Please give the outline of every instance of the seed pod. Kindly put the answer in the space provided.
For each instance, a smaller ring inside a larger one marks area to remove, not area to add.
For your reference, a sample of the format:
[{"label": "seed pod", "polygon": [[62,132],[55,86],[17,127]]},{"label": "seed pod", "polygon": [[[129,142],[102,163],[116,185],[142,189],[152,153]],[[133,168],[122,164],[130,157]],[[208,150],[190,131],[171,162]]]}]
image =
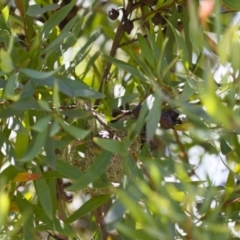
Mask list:
[{"label": "seed pod", "polygon": [[134,25],[132,21],[127,18],[126,18],[122,24],[123,24],[123,28],[125,32],[126,31],[129,35],[134,27]]},{"label": "seed pod", "polygon": [[171,129],[174,125],[174,121],[172,119],[171,115],[167,112],[163,112],[161,116],[160,123],[162,128],[167,129]]},{"label": "seed pod", "polygon": [[170,115],[173,121],[175,122],[177,119],[179,115],[179,113],[172,109],[170,109],[166,111],[170,114]]},{"label": "seed pod", "polygon": [[155,6],[157,4],[158,0],[142,0],[142,4],[143,3],[149,6]]},{"label": "seed pod", "polygon": [[112,20],[116,20],[117,19],[119,15],[119,11],[117,9],[113,8],[111,8],[108,13],[109,18]]},{"label": "seed pod", "polygon": [[163,19],[160,13],[158,13],[160,12],[156,13],[152,19],[152,21],[154,24],[155,25],[160,25],[162,23]]}]

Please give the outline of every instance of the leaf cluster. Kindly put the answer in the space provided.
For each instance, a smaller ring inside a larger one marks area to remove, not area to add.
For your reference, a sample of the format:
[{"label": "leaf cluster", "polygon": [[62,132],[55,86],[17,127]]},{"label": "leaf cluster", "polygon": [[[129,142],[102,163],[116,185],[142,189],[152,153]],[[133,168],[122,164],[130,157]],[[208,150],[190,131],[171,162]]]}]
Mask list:
[{"label": "leaf cluster", "polygon": [[[232,0],[216,1],[213,9],[204,21],[197,17],[201,5],[196,1],[172,0],[161,1],[114,1],[115,9],[108,2],[96,1],[89,2],[35,0],[33,4],[26,0],[15,0],[14,4],[1,2],[0,27],[0,169],[0,235],[6,239],[88,239],[96,237],[100,239],[233,239],[240,234],[233,226],[239,224],[239,135],[240,130],[239,109],[239,28],[233,21],[240,8],[239,2]],[[201,168],[213,169],[210,163],[213,156],[218,165],[223,164],[228,173],[225,185],[216,186],[214,176],[208,176]],[[79,194],[82,202],[75,211],[67,201],[79,199]],[[76,228],[74,223],[84,225]]]}]

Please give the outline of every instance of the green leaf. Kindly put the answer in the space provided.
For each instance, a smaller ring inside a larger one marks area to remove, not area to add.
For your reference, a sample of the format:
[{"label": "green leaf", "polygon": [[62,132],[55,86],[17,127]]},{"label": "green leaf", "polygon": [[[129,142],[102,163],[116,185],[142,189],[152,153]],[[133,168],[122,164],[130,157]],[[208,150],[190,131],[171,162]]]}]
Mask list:
[{"label": "green leaf", "polygon": [[26,134],[18,133],[16,137],[15,151],[17,158],[22,158],[26,150],[28,145],[29,136],[26,132]]},{"label": "green leaf", "polygon": [[52,221],[48,216],[40,205],[31,204],[32,206],[33,211],[35,215],[36,219],[42,222],[50,228],[53,228],[53,223]]},{"label": "green leaf", "polygon": [[40,79],[44,79],[54,75],[57,71],[58,70],[54,70],[46,72],[42,72],[35,70],[26,68],[22,68],[18,70],[20,71],[20,72],[27,76],[31,78]]},{"label": "green leaf", "polygon": [[22,5],[23,9],[22,10],[24,14],[23,16],[24,18],[24,22],[25,22],[27,31],[26,32],[27,36],[26,36],[29,43],[31,41],[33,37],[35,32],[34,29],[34,23],[33,18],[27,15],[26,16],[26,12],[29,7],[29,0],[22,0],[21,2],[23,3],[18,7],[21,7]]},{"label": "green leaf", "polygon": [[73,185],[67,188],[67,191],[77,191],[82,189],[88,185],[89,184],[93,182],[103,174],[112,158],[112,154],[108,152],[103,152],[102,154],[98,155],[93,164],[89,167],[88,171],[81,176]]},{"label": "green leaf", "polygon": [[1,190],[0,193],[0,202],[1,206],[0,217],[0,225],[3,226],[4,226],[5,223],[8,218],[10,203],[10,199],[8,193],[5,192]]},{"label": "green leaf", "polygon": [[68,77],[48,77],[50,78],[40,79],[32,78],[31,80],[35,83],[41,86],[48,86],[53,88],[54,84],[54,81],[57,81],[59,87],[59,91],[65,94],[70,97],[81,97],[89,99],[99,99],[104,97],[104,95],[90,88],[90,87],[83,83],[79,81],[67,78]]},{"label": "green leaf", "polygon": [[[199,23],[199,19],[196,18],[197,10],[195,4],[195,2],[190,2],[188,6],[189,18],[189,19],[186,19],[188,14],[184,13],[182,17],[184,25],[184,30],[187,31],[188,31],[187,40],[188,40],[189,37],[190,43],[186,41],[186,43],[190,45],[189,51],[191,48],[191,44],[201,51],[204,46],[204,41],[203,43],[204,37],[203,31],[200,24]],[[188,27],[189,25],[189,29],[187,29]],[[188,20],[188,22],[186,21]]]},{"label": "green leaf", "polygon": [[56,112],[59,114],[60,101],[59,94],[59,88],[57,80],[54,81],[53,90],[53,100],[52,102]]},{"label": "green leaf", "polygon": [[110,152],[118,154],[127,154],[127,146],[126,142],[122,141],[115,140],[111,139],[105,139],[94,137],[93,139],[95,143],[103,149]]},{"label": "green leaf", "polygon": [[[53,209],[51,195],[50,189],[46,181],[43,177],[40,178],[34,181],[34,184],[39,201],[43,208],[47,216],[51,219],[53,219]],[[35,171],[36,172],[42,173],[41,172],[38,166],[37,168],[36,166]]]},{"label": "green leaf", "polygon": [[227,181],[225,185],[224,201],[228,200],[232,193],[233,193],[235,186],[235,181],[234,174],[230,171],[228,175]]},{"label": "green leaf", "polygon": [[240,2],[235,0],[223,0],[223,3],[227,5],[226,6],[232,9],[233,10],[240,10]]},{"label": "green leaf", "polygon": [[56,171],[52,170],[50,171],[45,172],[41,175],[46,179],[51,179],[62,178],[66,177],[64,175]]},{"label": "green leaf", "polygon": [[14,109],[9,108],[5,108],[1,110],[0,113],[0,118],[7,118],[9,117],[18,115],[24,112],[24,110]]},{"label": "green leaf", "polygon": [[159,61],[159,60],[161,56],[161,50],[159,46],[162,46],[160,45],[156,42],[157,40],[155,42],[155,36],[150,33],[148,29],[147,31],[147,35],[149,40],[149,43],[153,52],[155,60]]},{"label": "green leaf", "polygon": [[[73,30],[72,29],[79,20],[80,22],[81,17],[80,19],[78,15],[77,15],[71,19],[64,27],[61,31],[61,33],[69,32]],[[67,49],[73,45],[71,41],[70,43],[72,44],[69,45],[65,43],[64,44],[64,49]],[[76,36],[73,32],[73,34],[72,37],[73,35],[72,40],[73,38],[75,43],[75,38]],[[66,42],[68,41],[67,39]]]},{"label": "green leaf", "polygon": [[68,124],[61,119],[56,119],[65,131],[74,137],[78,139],[83,139],[91,132],[88,130],[84,130]]},{"label": "green leaf", "polygon": [[80,218],[81,218],[85,215],[90,212],[92,212],[99,207],[105,203],[110,197],[110,195],[100,195],[102,196],[97,196],[93,197],[82,205],[79,209],[74,212],[69,218],[65,220],[65,224],[69,224],[75,221]]},{"label": "green leaf", "polygon": [[118,199],[117,201],[113,203],[113,204],[109,210],[104,218],[104,222],[107,224],[109,224],[115,222],[123,217],[124,213],[126,212],[126,208],[123,205]]},{"label": "green leaf", "polygon": [[34,98],[30,98],[26,99],[20,100],[16,102],[10,105],[10,109],[11,108],[18,110],[28,110],[32,109],[36,110],[40,110],[40,108],[37,102]]},{"label": "green leaf", "polygon": [[18,192],[17,191],[16,201],[18,208],[19,209],[21,213],[21,217],[23,222],[23,238],[26,239],[34,239],[34,221],[33,210],[30,203]]},{"label": "green leaf", "polygon": [[133,130],[134,131],[130,134],[131,138],[131,139],[135,139],[136,135],[140,134],[142,131],[145,121],[146,117],[148,113],[148,107],[146,101],[144,101],[143,105],[142,105],[140,110],[139,110],[140,112],[138,117],[137,120],[135,127]]},{"label": "green leaf", "polygon": [[6,5],[1,12],[2,12],[2,16],[6,24],[8,22],[10,9],[10,5]]},{"label": "green leaf", "polygon": [[38,4],[34,4],[30,6],[29,6],[26,13],[27,15],[32,17],[36,17],[45,13],[48,11],[50,11],[55,10],[59,8],[59,5],[57,4],[50,4],[44,7],[40,7],[42,6]]},{"label": "green leaf", "polygon": [[44,130],[44,131],[37,133],[35,137],[32,139],[30,144],[25,155],[20,159],[21,162],[25,162],[33,160],[35,157],[41,150],[44,145],[46,139],[47,133],[47,129]]},{"label": "green leaf", "polygon": [[114,29],[113,29],[110,27],[105,25],[104,27],[104,25],[102,26],[101,27],[108,38],[114,40],[115,34]]},{"label": "green leaf", "polygon": [[62,109],[61,114],[66,116],[70,118],[86,119],[90,118],[91,116],[92,118],[92,115],[90,111],[83,109],[69,109],[67,110],[63,110]]},{"label": "green leaf", "polygon": [[104,97],[104,94],[101,93],[94,90],[85,84],[79,81],[70,79],[65,77],[58,77],[60,90],[61,92],[61,83],[62,83],[72,92],[72,96],[79,97],[83,97],[89,99],[99,99]]},{"label": "green leaf", "polygon": [[[236,39],[238,29],[238,26],[236,25],[232,25],[234,26],[229,26],[224,33],[218,45],[218,53],[222,63],[225,64],[227,61],[231,52],[231,48],[233,43],[235,42],[234,39],[237,41],[238,38]],[[227,52],[226,50],[227,48]]]},{"label": "green leaf", "polygon": [[[106,102],[107,106],[111,109],[118,108],[121,106],[123,106],[127,103],[131,102],[138,97],[138,94],[134,94],[136,93],[133,94],[125,95],[121,97],[113,99],[110,100]],[[103,107],[104,109],[105,105],[100,105],[99,108]]]},{"label": "green leaf", "polygon": [[16,156],[18,159],[22,158],[27,148],[29,139],[29,130],[30,126],[29,119],[29,112],[27,111],[25,111],[23,121],[22,119],[22,123],[24,126],[25,132],[18,132],[16,138],[15,150]]},{"label": "green leaf", "polygon": [[147,119],[146,129],[147,131],[147,141],[150,141],[155,133],[158,126],[159,120],[160,122],[161,112],[161,105],[162,101],[161,101],[160,97],[157,96],[157,94],[154,95],[148,98],[150,100],[146,102],[148,102],[149,112]]},{"label": "green leaf", "polygon": [[[126,239],[149,239],[150,235],[144,232],[140,229],[136,229],[132,226],[126,223],[124,225],[122,222],[118,222],[116,225],[117,232],[118,231],[122,236],[126,236]],[[167,236],[162,238],[160,239],[165,239]],[[159,235],[158,233],[158,237],[160,237]],[[150,239],[154,239],[156,238],[152,238]]]},{"label": "green leaf", "polygon": [[76,232],[71,228],[72,227],[66,224],[61,220],[57,219],[58,218],[54,217],[53,222],[53,226],[52,228],[56,231],[63,235],[64,236],[68,236],[70,238],[74,239],[76,236]]},{"label": "green leaf", "polygon": [[150,47],[146,40],[141,34],[138,34],[138,41],[140,45],[141,49],[141,53],[142,57],[144,57],[146,59],[147,63],[148,63],[153,67],[155,67],[155,63],[154,59],[155,60],[152,49]]},{"label": "green leaf", "polygon": [[8,183],[14,179],[20,171],[18,169],[11,165],[8,166],[8,167],[3,170],[0,174],[0,189],[2,189],[5,184]]},{"label": "green leaf", "polygon": [[[37,219],[47,226],[47,228],[44,228],[45,231],[51,229],[58,232],[64,236],[73,237],[75,236],[75,234],[71,228],[71,227],[67,225],[62,221],[58,219],[55,217],[53,217],[52,221],[45,213],[45,212],[40,206],[34,205],[32,203],[32,208]],[[36,229],[37,230],[41,231],[41,230],[40,226],[43,227],[43,225],[39,225]]]},{"label": "green leaf", "polygon": [[55,26],[59,25],[59,24],[68,14],[76,3],[76,0],[72,0],[71,2],[63,7],[57,11],[45,22],[42,32],[43,38],[47,38],[50,32]]},{"label": "green leaf", "polygon": [[[168,23],[167,25],[167,29],[166,34],[162,34],[165,36],[161,38],[163,38],[162,41],[165,45],[164,59],[165,57],[167,61],[166,61],[167,63],[171,62],[174,57],[173,58],[174,50],[174,46],[176,42],[175,39],[174,34],[172,30],[172,28]],[[177,29],[178,15],[175,8],[173,8],[173,11],[170,17],[169,19],[168,17],[168,21],[171,22],[172,26]],[[163,42],[164,40],[165,42],[165,43]],[[162,45],[163,47],[163,44]]]},{"label": "green leaf", "polygon": [[183,62],[184,67],[187,69],[189,68],[189,58],[188,49],[184,40],[179,31],[175,28],[173,26],[169,21],[168,23],[172,30],[174,34],[177,44],[179,53]]},{"label": "green leaf", "polygon": [[62,33],[55,39],[45,48],[42,50],[42,54],[47,53],[49,55],[53,53],[61,44],[66,38],[74,36],[73,33],[65,32]]},{"label": "green leaf", "polygon": [[101,32],[97,31],[95,33],[91,35],[87,41],[80,49],[76,54],[76,56],[74,60],[75,61],[77,60],[79,64],[82,60],[84,60],[87,55],[91,49],[92,44],[95,42],[100,35],[100,33]]},{"label": "green leaf", "polygon": [[137,68],[120,60],[114,58],[107,55],[103,54],[103,57],[111,63],[117,66],[117,67],[122,69],[128,73],[129,73],[136,77],[142,81],[144,82],[148,82],[148,81],[147,77],[142,74]]},{"label": "green leaf", "polygon": [[206,65],[205,75],[204,88],[199,88],[201,95],[203,105],[205,108],[207,113],[218,123],[223,124],[225,128],[229,129],[233,129],[236,127],[233,125],[237,125],[238,118],[235,118],[232,110],[222,103],[220,98],[216,95],[216,84],[214,80],[212,79],[212,75],[208,66]]},{"label": "green leaf", "polygon": [[57,160],[56,163],[56,171],[68,178],[74,180],[78,180],[83,174],[80,170],[66,162],[65,162],[62,160]]},{"label": "green leaf", "polygon": [[134,199],[128,194],[122,190],[118,190],[118,196],[120,201],[126,209],[129,209],[132,217],[138,221],[144,224],[147,224],[148,222],[152,222],[151,215],[149,215],[139,206],[141,205],[136,204],[136,200]]},{"label": "green leaf", "polygon": [[47,160],[48,158],[48,163],[52,169],[55,169],[56,167],[56,162],[55,145],[55,141],[49,136],[47,136],[44,146],[44,147],[46,154]]},{"label": "green leaf", "polygon": [[5,93],[4,91],[6,98],[7,98],[13,101],[17,101],[19,99],[19,95],[17,94],[15,94],[15,89],[17,82],[18,78],[18,74],[14,74],[16,75],[11,76],[7,81],[5,88]]},{"label": "green leaf", "polygon": [[[64,160],[57,159],[56,162],[56,167],[55,167],[57,174],[60,174],[60,176],[64,176],[66,178],[74,180],[78,180],[83,174],[79,169],[69,163],[64,161]],[[46,164],[48,164],[48,160],[47,157],[43,156],[40,156],[40,159]]]},{"label": "green leaf", "polygon": [[5,49],[0,49],[0,68],[3,72],[8,73],[12,71],[13,69],[13,65],[10,53],[9,53],[5,51],[3,50]]},{"label": "green leaf", "polygon": [[222,138],[220,140],[220,148],[223,155],[226,155],[232,151],[232,150],[228,143]]},{"label": "green leaf", "polygon": [[51,116],[47,116],[39,120],[33,125],[32,129],[38,132],[44,131],[48,126],[50,122],[52,117]]},{"label": "green leaf", "polygon": [[60,130],[60,127],[57,121],[54,121],[51,126],[50,133],[50,137],[52,137],[57,134]]},{"label": "green leaf", "polygon": [[51,109],[47,101],[43,100],[39,100],[38,103],[41,109],[46,110],[44,111],[50,112],[51,110]]}]

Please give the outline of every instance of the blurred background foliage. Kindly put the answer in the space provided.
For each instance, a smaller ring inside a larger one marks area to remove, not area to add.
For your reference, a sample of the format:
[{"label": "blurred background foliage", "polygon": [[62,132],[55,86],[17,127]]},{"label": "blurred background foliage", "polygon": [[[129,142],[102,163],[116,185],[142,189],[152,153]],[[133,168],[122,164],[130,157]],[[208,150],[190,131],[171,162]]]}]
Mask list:
[{"label": "blurred background foliage", "polygon": [[240,45],[239,36],[240,2],[233,0],[216,1],[212,0],[126,0],[98,1],[15,0],[0,2],[0,142],[1,146],[0,157],[0,231],[1,239],[198,239],[240,239],[239,222],[239,194],[240,150],[238,133],[240,133],[239,88]]}]

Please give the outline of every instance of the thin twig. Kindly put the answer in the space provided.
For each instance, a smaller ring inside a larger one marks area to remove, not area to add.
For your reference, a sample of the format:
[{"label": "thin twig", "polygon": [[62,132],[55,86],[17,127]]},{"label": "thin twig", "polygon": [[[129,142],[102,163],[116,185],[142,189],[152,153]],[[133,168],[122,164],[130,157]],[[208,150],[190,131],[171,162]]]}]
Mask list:
[{"label": "thin twig", "polygon": [[132,152],[130,152],[131,155],[136,163],[139,163],[140,167],[143,172],[147,177],[151,186],[153,189],[154,190],[158,189],[157,188],[155,183],[151,176],[148,172],[144,165],[143,166],[142,162],[140,162],[136,154]]},{"label": "thin twig", "polygon": [[104,215],[103,206],[101,206],[97,208],[94,212],[95,217],[100,228],[102,232],[102,239],[105,240],[109,239],[109,235],[110,236],[107,231],[106,228],[106,226],[104,222]]},{"label": "thin twig", "polygon": [[177,132],[177,130],[173,129],[174,135],[177,143],[181,151],[180,155],[184,160],[186,163],[189,163],[188,155],[186,154],[185,149],[181,141],[180,140],[179,136]]}]

